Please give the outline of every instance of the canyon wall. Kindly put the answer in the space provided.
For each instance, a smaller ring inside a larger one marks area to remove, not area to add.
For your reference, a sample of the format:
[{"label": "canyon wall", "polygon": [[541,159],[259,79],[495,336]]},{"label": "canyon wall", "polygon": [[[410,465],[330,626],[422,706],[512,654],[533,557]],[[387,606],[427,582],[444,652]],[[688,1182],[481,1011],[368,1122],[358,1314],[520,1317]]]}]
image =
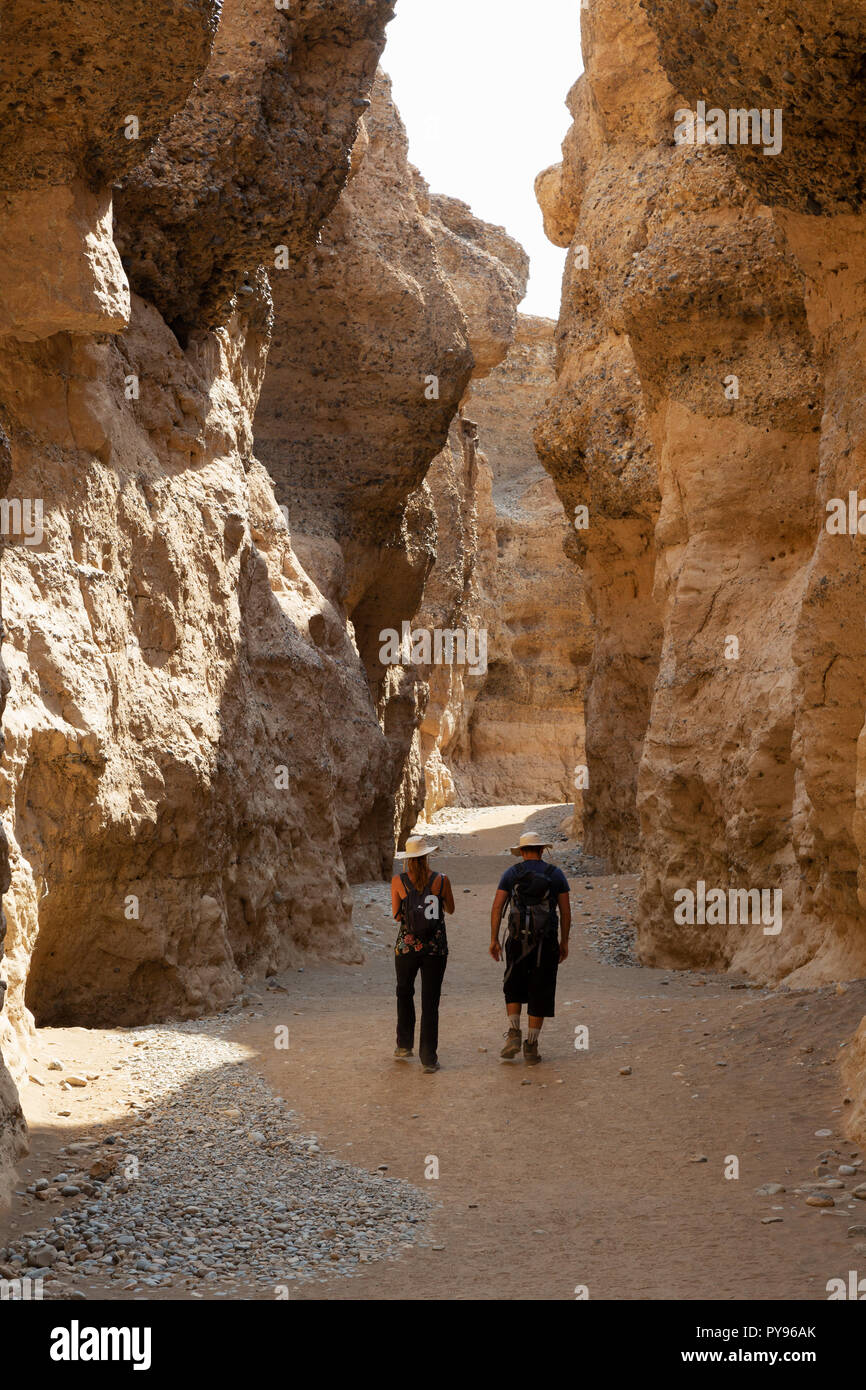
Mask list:
[{"label": "canyon wall", "polygon": [[[422,179],[406,165],[405,137],[377,64],[392,6],[382,0],[299,1],[288,13],[260,0],[231,0],[224,5],[158,4],[144,21],[127,6],[83,5],[75,63],[46,46],[36,56],[23,5],[18,45],[0,59],[0,120],[6,140],[2,215],[14,235],[0,250],[0,422],[10,498],[3,569],[9,688],[0,788],[11,870],[5,967],[9,988],[0,1037],[14,1076],[23,1077],[31,1022],[107,1025],[200,1014],[229,1002],[246,971],[268,972],[314,953],[356,959],[348,881],[390,870],[395,831],[410,815],[403,778],[425,689],[417,671],[379,661],[379,629],[413,617],[436,554],[437,521],[425,470],[444,444],[470,375],[506,355],[521,293],[519,247],[463,210],[456,233],[435,212]],[[0,1065],[0,1171],[4,1176],[24,1133],[13,1085]],[[32,150],[19,135],[28,87],[63,127]],[[256,412],[273,337],[274,388]],[[113,51],[124,56],[109,81],[104,68]]]},{"label": "canyon wall", "polygon": [[585,596],[593,617],[593,647],[585,680],[586,790],[576,792],[586,851],[607,858],[618,871],[636,867],[639,851],[637,776],[662,643],[659,604],[654,592],[654,531],[660,504],[656,467],[637,366],[622,319],[621,290],[643,240],[646,219],[664,175],[658,163],[662,116],[657,112],[659,77],[648,68],[646,36],[635,30],[631,9],[619,16],[611,5],[580,12],[587,71],[567,97],[574,123],[563,146],[563,163],[539,175],[536,189],[550,240],[568,249],[560,318],[556,332],[556,384],[536,429],[537,454],[553,478],[573,528],[571,550],[582,569]]},{"label": "canyon wall", "polygon": [[[6,386],[19,358],[39,357],[44,340],[73,344],[68,334],[109,335],[124,329],[130,314],[129,288],[112,237],[111,182],[133,166],[143,148],[185,100],[191,86],[206,64],[218,19],[216,0],[195,0],[183,5],[157,0],[145,14],[129,0],[83,4],[72,9],[11,0],[3,6],[0,58],[0,453],[3,491],[13,494],[3,502],[4,579],[27,545],[43,550],[42,497],[22,475],[22,448],[37,447],[41,428],[63,398],[64,380],[50,380],[47,402],[37,399],[34,416],[26,422],[26,441]],[[18,915],[6,900],[9,921],[0,923],[0,947],[7,945],[4,967],[12,989],[0,985],[0,1043],[17,1076],[25,1069],[12,1026],[23,1021],[21,947]],[[24,1143],[24,1123],[12,1080],[0,1056],[0,1199],[4,1195],[13,1162]],[[9,890],[10,868],[5,829],[0,840],[0,889]],[[68,403],[84,432],[83,392]],[[128,139],[125,115],[134,112],[136,140]],[[44,622],[45,589],[40,587],[35,595]],[[12,784],[7,763],[3,768],[4,799]],[[46,473],[56,461],[50,449],[43,460]],[[8,687],[4,669],[0,682],[4,698]],[[22,809],[29,815],[30,803],[25,789]],[[173,53],[171,65],[164,62],[166,48]]]},{"label": "canyon wall", "polygon": [[[741,969],[756,979],[805,984],[863,975],[866,965],[863,830],[866,630],[860,537],[829,531],[827,504],[857,489],[862,428],[861,178],[852,165],[861,78],[855,61],[866,9],[850,4],[839,14],[748,16],[730,2],[690,8],[660,0],[624,4],[592,0],[582,16],[586,72],[568,98],[574,119],[560,165],[539,176],[538,191],[550,237],[570,250],[558,336],[557,388],[538,432],[539,451],[567,505],[589,504],[585,565],[597,636],[587,697],[588,844],[641,868],[640,950],[646,962]],[[710,887],[781,890],[782,923],[674,920],[675,894],[701,881]],[[768,123],[755,146],[674,138],[685,113],[703,99],[709,108],[781,111],[785,122],[781,150],[764,154],[773,130]],[[631,542],[610,551],[610,522]],[[596,698],[609,685],[607,710]]]},{"label": "canyon wall", "polygon": [[445,753],[460,804],[529,804],[548,801],[581,801],[574,788],[576,768],[584,763],[583,684],[591,647],[589,614],[582,601],[580,568],[569,558],[577,550],[553,484],[537,458],[532,431],[554,382],[553,323],[548,320],[521,315],[513,345],[505,361],[482,380],[473,381],[466,410],[476,424],[479,449],[479,516],[482,541],[478,570],[478,587],[487,622],[487,671],[471,703],[463,710],[459,736]]},{"label": "canyon wall", "polygon": [[459,662],[433,666],[419,647],[415,661],[382,657],[387,632],[401,633],[404,620],[432,633],[479,626],[471,595],[477,548],[474,465],[462,422],[451,423],[470,383],[500,363],[511,345],[528,271],[526,254],[503,230],[483,223],[460,201],[430,193],[421,175],[409,165],[406,137],[385,76],[378,75],[347,189],[324,226],[316,249],[291,275],[273,277],[276,321],[268,371],[255,422],[256,450],[274,479],[278,498],[291,518],[294,545],[311,575],[352,630],[375,702],[381,732],[377,774],[364,780],[377,796],[358,823],[358,772],[349,764],[339,805],[346,813],[342,847],[352,877],[364,879],[389,869],[394,837],[404,838],[424,803],[428,738],[439,711],[455,720],[474,679]]}]

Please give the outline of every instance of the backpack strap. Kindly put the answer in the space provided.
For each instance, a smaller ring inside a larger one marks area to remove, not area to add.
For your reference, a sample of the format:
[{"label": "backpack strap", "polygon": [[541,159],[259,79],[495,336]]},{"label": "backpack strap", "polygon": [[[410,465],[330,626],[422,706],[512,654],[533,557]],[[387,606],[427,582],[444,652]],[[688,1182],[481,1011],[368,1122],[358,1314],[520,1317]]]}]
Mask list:
[{"label": "backpack strap", "polygon": [[405,871],[399,875],[399,880],[403,885],[406,891],[400,900],[399,915],[399,920],[405,921],[406,907],[409,895],[414,890],[414,886],[411,882],[407,873]]},{"label": "backpack strap", "polygon": [[528,872],[526,861],[522,861],[519,865],[515,866],[517,870],[511,889],[509,891],[509,902],[515,890],[520,882],[525,878]]}]

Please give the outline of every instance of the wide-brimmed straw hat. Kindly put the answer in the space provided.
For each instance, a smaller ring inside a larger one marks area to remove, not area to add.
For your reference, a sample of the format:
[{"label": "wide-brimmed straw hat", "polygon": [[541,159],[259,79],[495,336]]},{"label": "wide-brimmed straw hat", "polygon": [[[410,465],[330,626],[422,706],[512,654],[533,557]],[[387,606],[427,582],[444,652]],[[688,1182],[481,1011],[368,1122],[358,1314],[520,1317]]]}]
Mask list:
[{"label": "wide-brimmed straw hat", "polygon": [[534,833],[526,833],[521,836],[517,845],[510,847],[510,852],[518,857],[523,849],[542,849],[549,848],[552,842],[546,840],[542,837]]},{"label": "wide-brimmed straw hat", "polygon": [[397,853],[396,858],[405,859],[420,857],[430,854],[439,848],[437,844],[428,843],[421,838],[417,837],[411,837],[407,840],[405,850]]}]

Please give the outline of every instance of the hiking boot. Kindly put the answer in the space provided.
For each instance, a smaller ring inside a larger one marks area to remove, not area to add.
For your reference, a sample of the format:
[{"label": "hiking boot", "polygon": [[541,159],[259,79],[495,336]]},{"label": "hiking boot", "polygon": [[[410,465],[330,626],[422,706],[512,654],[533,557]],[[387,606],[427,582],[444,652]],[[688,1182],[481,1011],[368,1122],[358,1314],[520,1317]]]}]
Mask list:
[{"label": "hiking boot", "polygon": [[523,1042],[523,1053],[525,1065],[535,1065],[539,1063],[541,1059],[538,1049],[538,1040],[531,1042],[527,1040]]},{"label": "hiking boot", "polygon": [[425,1073],[432,1073],[437,1072],[440,1068],[440,1064],[437,1059],[432,1062],[422,1063],[422,1071]]},{"label": "hiking boot", "polygon": [[414,1055],[412,1048],[406,1048],[398,1046],[395,1050],[394,1055],[394,1060],[405,1060],[410,1058]]},{"label": "hiking boot", "polygon": [[506,1040],[505,1045],[499,1054],[502,1059],[513,1059],[519,1054],[521,1047],[522,1035],[521,1028],[510,1028],[505,1036]]}]

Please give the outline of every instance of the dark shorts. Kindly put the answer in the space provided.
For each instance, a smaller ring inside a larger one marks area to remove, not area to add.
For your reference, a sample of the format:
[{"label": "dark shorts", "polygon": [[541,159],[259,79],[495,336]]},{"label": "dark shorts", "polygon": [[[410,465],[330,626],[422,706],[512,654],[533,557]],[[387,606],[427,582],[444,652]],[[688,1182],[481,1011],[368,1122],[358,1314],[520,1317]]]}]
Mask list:
[{"label": "dark shorts", "polygon": [[[515,965],[504,984],[505,1003],[518,1003],[528,1005],[528,1014],[537,1017],[555,1017],[555,995],[559,956],[558,936],[545,937],[539,958],[537,948]],[[507,939],[505,950],[506,967],[510,966],[514,955],[519,953],[512,941]]]}]

